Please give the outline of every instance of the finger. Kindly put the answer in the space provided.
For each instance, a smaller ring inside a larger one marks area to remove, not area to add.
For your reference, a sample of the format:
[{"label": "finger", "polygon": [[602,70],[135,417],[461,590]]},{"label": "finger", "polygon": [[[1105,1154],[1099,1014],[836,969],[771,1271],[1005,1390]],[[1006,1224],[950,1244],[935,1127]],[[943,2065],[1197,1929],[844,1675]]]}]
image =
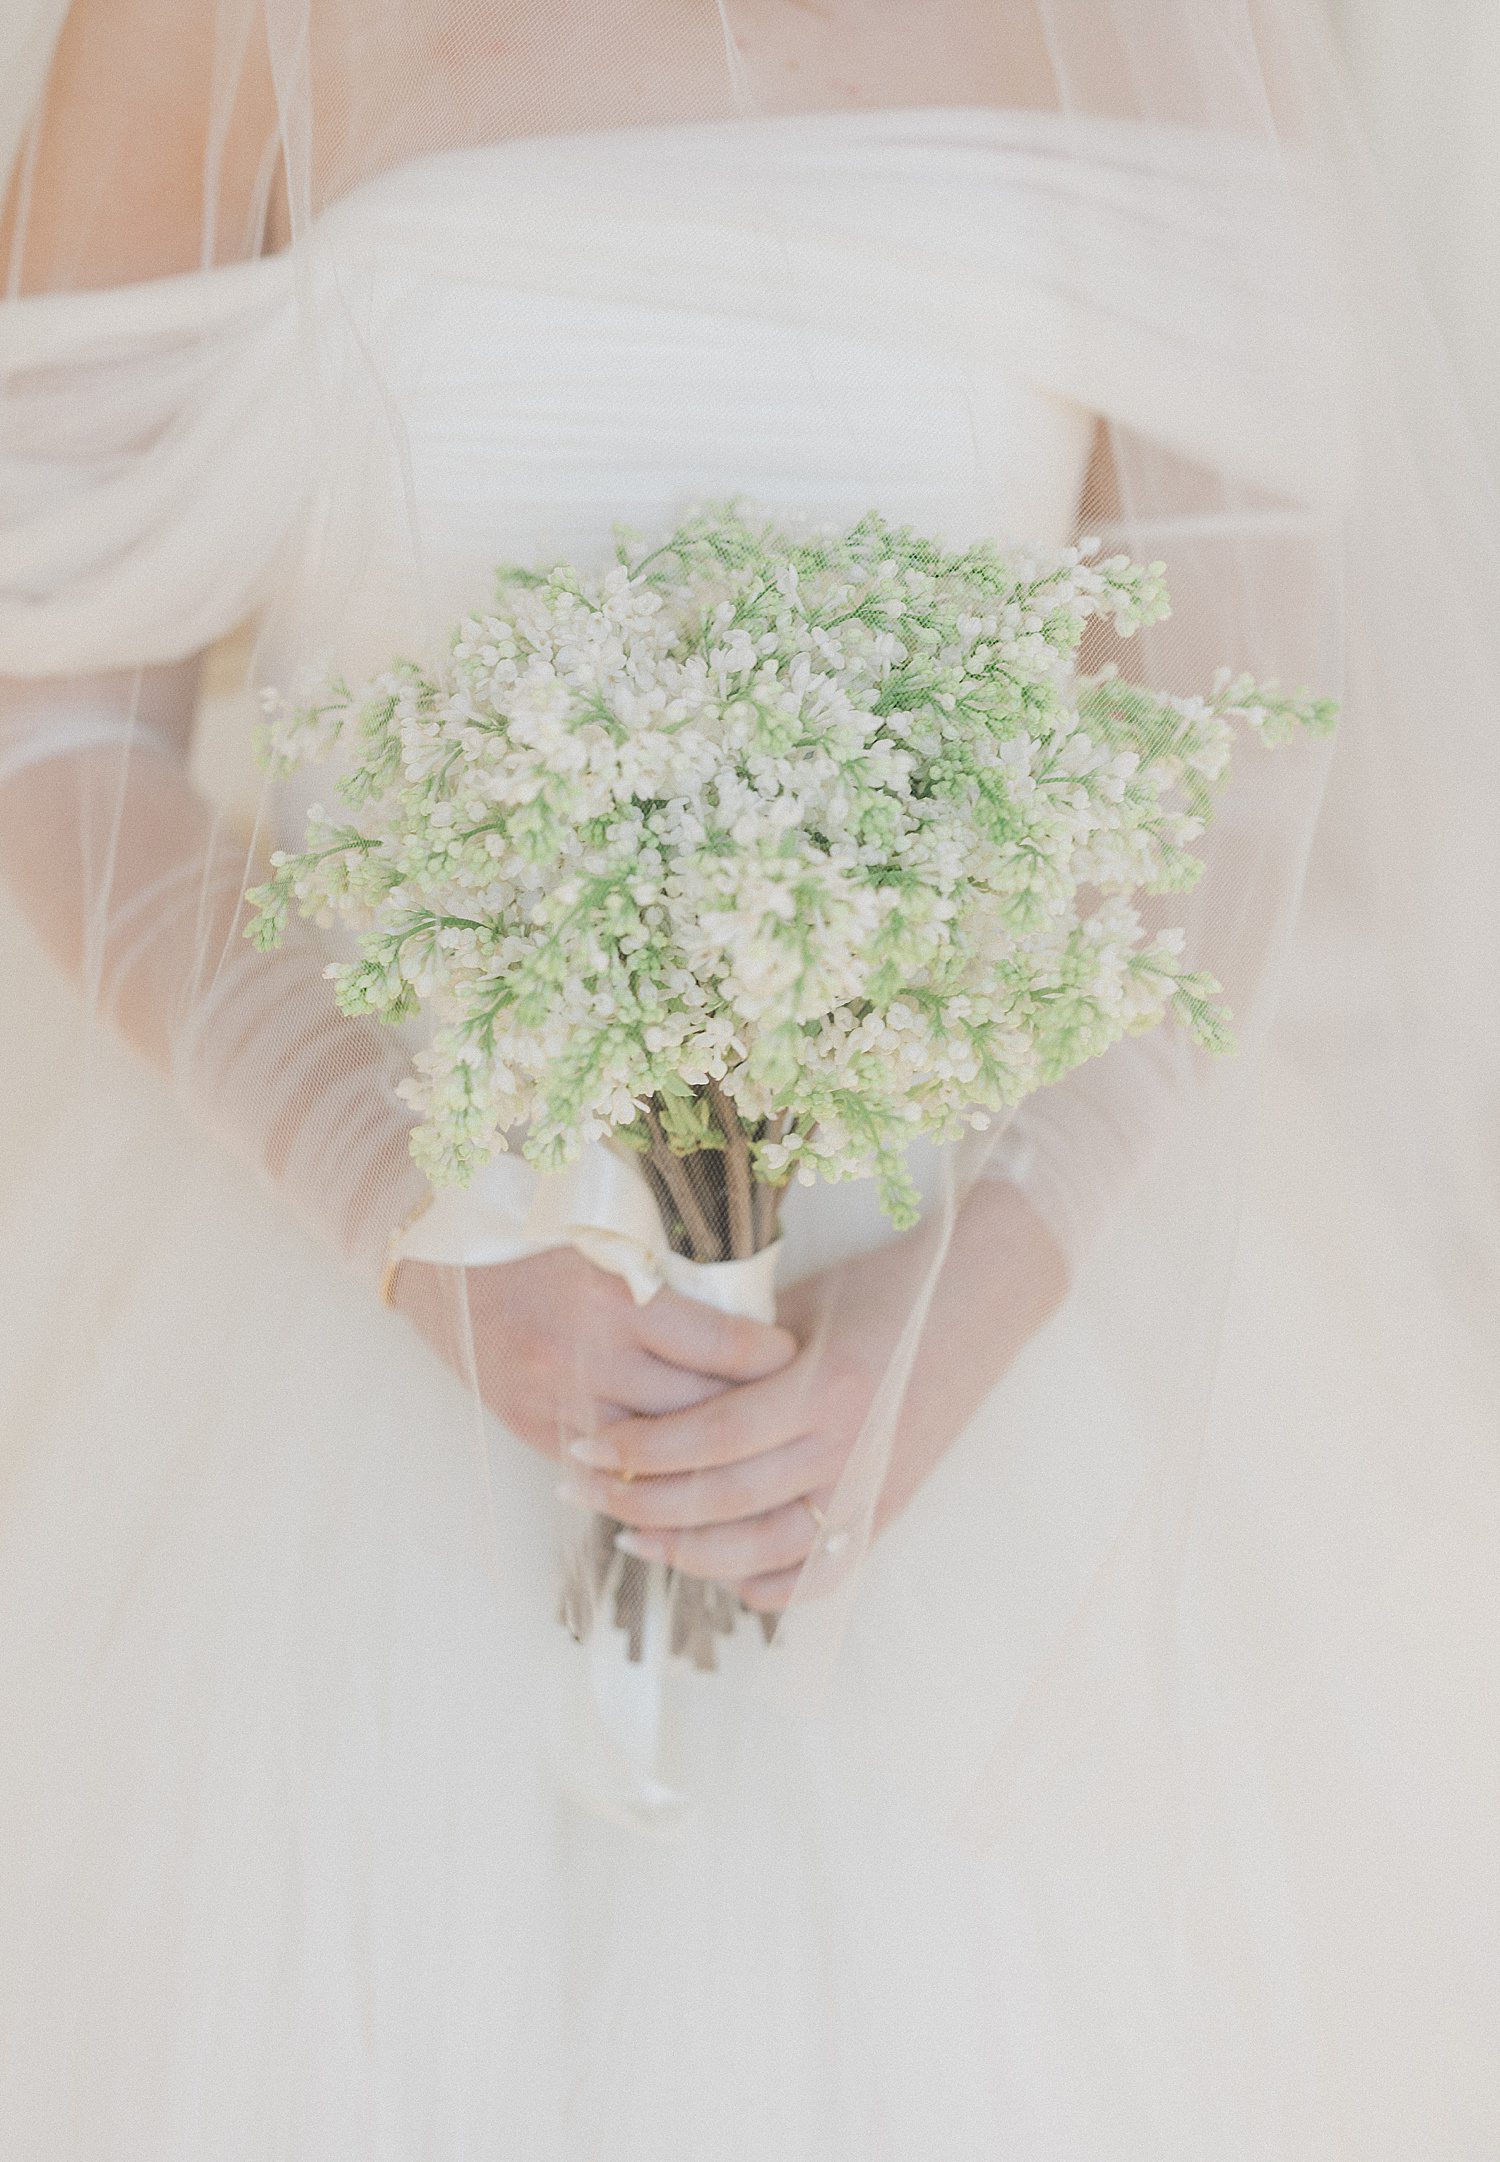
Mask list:
[{"label": "finger", "polygon": [[567,1453],[579,1439],[589,1439],[628,1414],[606,1399],[578,1397],[538,1408],[521,1402],[504,1408],[494,1407],[511,1432],[528,1445],[559,1464],[568,1465]]},{"label": "finger", "polygon": [[637,1310],[636,1341],[646,1350],[680,1368],[734,1382],[758,1381],[780,1371],[794,1358],[799,1346],[789,1330],[720,1311],[665,1287]]},{"label": "finger", "polygon": [[812,1422],[813,1407],[802,1362],[766,1381],[743,1383],[692,1409],[660,1417],[627,1419],[595,1438],[576,1444],[571,1454],[590,1470],[624,1474],[633,1479],[715,1468],[759,1455],[804,1437]]},{"label": "finger", "polygon": [[837,1483],[847,1452],[847,1444],[820,1433],[721,1469],[628,1481],[603,1474],[579,1471],[572,1483],[578,1504],[641,1531],[694,1529],[758,1517],[814,1492],[831,1490]]},{"label": "finger", "polygon": [[742,1582],[735,1588],[743,1604],[755,1613],[778,1614],[786,1612],[803,1577],[802,1567],[796,1567]]},{"label": "finger", "polygon": [[693,1373],[644,1352],[632,1349],[624,1351],[603,1363],[600,1388],[619,1408],[619,1414],[656,1417],[693,1408],[723,1393],[729,1384],[708,1375]]},{"label": "finger", "polygon": [[726,1582],[747,1580],[801,1566],[819,1537],[819,1528],[806,1504],[800,1501],[753,1519],[696,1530],[648,1532],[628,1530],[616,1535],[619,1550],[646,1560],[666,1563],[695,1578]]}]

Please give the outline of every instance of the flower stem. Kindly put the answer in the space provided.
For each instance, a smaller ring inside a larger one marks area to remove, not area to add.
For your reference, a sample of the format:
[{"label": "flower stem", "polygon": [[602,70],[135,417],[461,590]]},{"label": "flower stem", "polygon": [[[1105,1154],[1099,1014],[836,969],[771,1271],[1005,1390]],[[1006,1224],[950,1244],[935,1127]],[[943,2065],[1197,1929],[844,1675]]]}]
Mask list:
[{"label": "flower stem", "polygon": [[[758,1181],[755,1187],[755,1250],[760,1251],[771,1244],[777,1233],[781,1203],[785,1192],[784,1187]],[[767,1123],[760,1137],[762,1141],[774,1142],[783,1138],[790,1122],[788,1113],[782,1112]]]},{"label": "flower stem", "polygon": [[755,1201],[749,1142],[735,1106],[716,1083],[710,1083],[709,1092],[716,1121],[724,1138],[724,1167],[731,1259],[749,1259],[758,1249]]},{"label": "flower stem", "polygon": [[653,1104],[647,1102],[642,1106],[653,1138],[650,1160],[668,1190],[692,1246],[692,1259],[716,1262],[722,1259],[722,1244],[698,1198],[685,1159],[672,1150]]}]

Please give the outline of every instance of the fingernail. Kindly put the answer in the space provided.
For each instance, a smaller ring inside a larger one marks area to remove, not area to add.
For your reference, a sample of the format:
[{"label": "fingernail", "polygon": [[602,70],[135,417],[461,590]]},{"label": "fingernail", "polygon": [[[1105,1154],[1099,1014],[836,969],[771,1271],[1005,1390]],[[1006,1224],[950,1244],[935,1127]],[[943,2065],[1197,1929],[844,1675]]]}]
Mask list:
[{"label": "fingernail", "polygon": [[608,1443],[596,1438],[574,1440],[568,1446],[567,1452],[572,1458],[590,1469],[611,1472],[619,1472],[620,1461],[617,1451]]},{"label": "fingernail", "polygon": [[614,1543],[618,1550],[632,1557],[647,1561],[657,1561],[663,1558],[659,1548],[647,1538],[634,1532],[622,1530],[616,1533]]},{"label": "fingernail", "polygon": [[557,1485],[555,1492],[556,1498],[560,1503],[587,1510],[592,1509],[593,1505],[574,1482],[565,1480]]}]

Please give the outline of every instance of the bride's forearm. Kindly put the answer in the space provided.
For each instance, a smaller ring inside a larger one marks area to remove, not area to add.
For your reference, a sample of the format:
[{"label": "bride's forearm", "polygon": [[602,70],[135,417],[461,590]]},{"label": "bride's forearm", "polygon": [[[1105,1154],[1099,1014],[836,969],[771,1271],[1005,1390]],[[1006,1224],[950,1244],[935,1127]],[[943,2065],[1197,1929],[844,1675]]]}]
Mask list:
[{"label": "bride's forearm", "polygon": [[[243,884],[244,851],[219,847],[210,810],[190,784],[186,761],[199,668],[192,663],[176,668],[36,683],[0,682],[0,878],[49,954],[133,1047],[162,1072],[170,1069],[170,1025],[193,967],[212,942],[222,944],[232,934],[235,893]],[[140,952],[138,969],[122,968],[131,926],[147,896],[175,874],[198,888],[192,922],[179,922],[177,940],[161,935]]]},{"label": "bride's forearm", "polygon": [[928,1317],[915,1351],[890,1470],[881,1498],[880,1521],[897,1516],[1027,1345],[1061,1305],[1070,1285],[1063,1250],[1023,1191],[1002,1180],[980,1180],[968,1191],[956,1214],[951,1240],[935,1283]]},{"label": "bride's forearm", "polygon": [[[881,1524],[899,1514],[1026,1345],[1062,1303],[1071,1280],[1062,1249],[1024,1193],[999,1179],[972,1185],[958,1206],[914,1351],[878,1513]],[[791,1287],[781,1301],[780,1316],[816,1358],[846,1375],[858,1423],[888,1377],[911,1312],[915,1290],[935,1257],[941,1226],[930,1224]]]},{"label": "bride's forearm", "polygon": [[310,937],[271,957],[254,952],[243,936],[249,852],[193,787],[185,760],[197,674],[190,667],[133,678],[0,687],[0,875],[38,936],[102,1019],[175,1086],[198,1120],[284,1195],[296,1214],[362,1274],[378,1278],[391,1230],[413,1212],[426,1190],[407,1153],[410,1117],[393,1092],[407,1065],[399,1042],[386,1031],[338,1015],[324,974],[327,957]]}]

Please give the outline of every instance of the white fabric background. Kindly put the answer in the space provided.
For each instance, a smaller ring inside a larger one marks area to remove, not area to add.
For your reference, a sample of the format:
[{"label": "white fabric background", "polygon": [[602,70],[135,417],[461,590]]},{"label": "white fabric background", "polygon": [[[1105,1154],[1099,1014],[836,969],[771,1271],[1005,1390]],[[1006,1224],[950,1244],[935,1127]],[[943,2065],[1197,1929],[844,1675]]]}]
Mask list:
[{"label": "white fabric background", "polygon": [[1500,9],[1493,0],[1330,0],[1379,160],[1411,239],[1487,447],[1500,460],[1500,91]]}]

